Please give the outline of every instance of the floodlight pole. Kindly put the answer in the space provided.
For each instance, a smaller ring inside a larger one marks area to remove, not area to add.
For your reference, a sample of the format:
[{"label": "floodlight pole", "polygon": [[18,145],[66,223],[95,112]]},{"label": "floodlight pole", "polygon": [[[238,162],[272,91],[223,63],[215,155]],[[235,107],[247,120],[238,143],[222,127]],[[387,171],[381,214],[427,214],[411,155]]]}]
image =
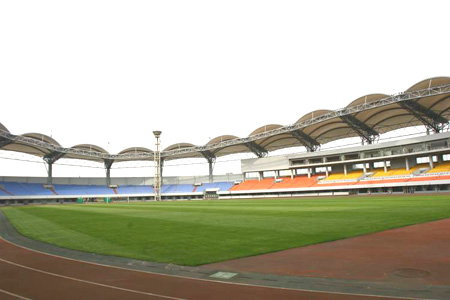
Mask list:
[{"label": "floodlight pole", "polygon": [[161,179],[161,160],[160,143],[160,139],[161,131],[153,131],[153,133],[155,137],[155,141],[154,162],[155,169],[154,184],[154,197],[155,201],[161,201],[161,184],[162,186]]}]

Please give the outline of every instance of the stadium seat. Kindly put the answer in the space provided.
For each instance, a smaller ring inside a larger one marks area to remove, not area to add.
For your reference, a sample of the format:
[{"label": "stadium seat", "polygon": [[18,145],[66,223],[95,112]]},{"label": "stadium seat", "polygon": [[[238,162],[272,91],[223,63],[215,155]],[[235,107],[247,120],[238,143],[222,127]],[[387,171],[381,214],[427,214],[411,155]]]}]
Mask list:
[{"label": "stadium seat", "polygon": [[363,175],[363,171],[361,170],[356,170],[354,171],[348,172],[346,176],[344,173],[337,173],[329,175],[326,179],[322,180],[325,181],[346,180],[348,180],[357,179]]},{"label": "stadium seat", "polygon": [[435,165],[433,169],[429,170],[427,173],[433,174],[434,173],[450,173],[450,161],[446,161],[448,162],[443,162]]},{"label": "stadium seat", "polygon": [[318,175],[311,176],[309,179],[306,175],[300,175],[302,176],[297,176],[292,179],[290,177],[278,178],[282,180],[279,182],[275,182],[274,178],[267,178],[260,181],[258,180],[247,180],[238,185],[231,188],[231,191],[253,190],[274,189],[299,188],[309,187],[316,183]]},{"label": "stadium seat", "polygon": [[3,187],[6,195],[10,194],[11,195],[23,195],[21,196],[30,195],[54,195],[52,191],[49,190],[44,188],[43,184],[34,183],[30,183],[8,182],[3,182],[1,183],[0,183]]}]

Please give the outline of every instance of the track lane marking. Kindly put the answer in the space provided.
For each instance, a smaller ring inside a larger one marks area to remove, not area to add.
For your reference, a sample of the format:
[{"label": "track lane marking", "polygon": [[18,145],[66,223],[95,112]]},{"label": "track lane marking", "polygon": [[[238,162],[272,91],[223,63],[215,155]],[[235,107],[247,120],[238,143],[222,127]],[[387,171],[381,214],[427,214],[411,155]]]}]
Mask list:
[{"label": "track lane marking", "polygon": [[[98,283],[76,278],[71,277],[62,275],[41,270],[26,266],[19,264],[0,258],[0,261],[9,264],[22,268],[33,271],[56,277],[80,282],[108,288],[115,289],[128,292],[140,294],[151,296],[162,297],[160,298],[175,300],[186,300],[188,299],[179,298],[168,296],[157,294],[129,289],[119,287],[105,284]],[[27,298],[22,298],[25,299]]]},{"label": "track lane marking", "polygon": [[[194,280],[206,282],[233,285],[245,286],[252,287],[265,288],[279,290],[286,290],[304,292],[331,294],[340,295],[359,296],[379,298],[404,299],[405,300],[425,300],[422,298],[402,297],[396,296],[361,294],[355,293],[335,292],[315,290],[278,287],[266,286],[254,284],[241,283],[237,282],[230,282],[206,279],[198,278],[185,277],[178,275],[174,275],[141,270],[131,269],[116,266],[112,266],[98,263],[74,259],[61,256],[44,252],[13,243],[0,236],[0,240],[17,247],[33,252],[70,261],[89,264],[97,266],[117,269],[153,275],[177,278],[188,280]],[[175,298],[171,298],[174,299],[181,300],[185,300],[187,299]],[[432,298],[427,300],[433,300]],[[22,267],[29,268],[24,266]],[[100,283],[97,284],[101,285]]]},{"label": "track lane marking", "polygon": [[21,296],[7,291],[0,289],[0,293],[1,292],[8,295],[15,297],[19,298],[17,299],[26,300],[32,300],[32,299]]}]

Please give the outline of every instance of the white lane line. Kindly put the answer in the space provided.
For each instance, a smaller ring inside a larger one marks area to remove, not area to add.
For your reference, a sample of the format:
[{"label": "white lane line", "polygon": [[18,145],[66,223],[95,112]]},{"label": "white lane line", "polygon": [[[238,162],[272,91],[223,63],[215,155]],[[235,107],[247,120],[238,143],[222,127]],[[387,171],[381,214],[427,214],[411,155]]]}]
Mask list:
[{"label": "white lane line", "polygon": [[[178,275],[174,275],[141,270],[131,269],[122,267],[114,266],[86,261],[69,258],[53,254],[48,253],[33,249],[13,243],[7,240],[0,236],[0,240],[1,240],[12,245],[29,251],[34,252],[45,255],[75,262],[89,264],[97,266],[105,267],[122,270],[154,275],[161,276],[184,279],[187,280],[193,280],[223,284],[244,286],[264,288],[271,289],[286,290],[317,293],[332,294],[340,295],[361,296],[379,298],[403,299],[410,300],[425,300],[422,298],[416,298],[395,296],[363,294],[355,293],[335,292],[315,290],[305,289],[300,289],[280,287],[276,287],[253,284],[242,283],[236,282],[229,282],[216,280],[197,278],[185,277]],[[427,300],[433,300],[432,298]]]},{"label": "white lane line", "polygon": [[4,290],[0,289],[0,293],[1,292],[8,295],[15,297],[22,300],[31,300],[33,299],[23,297],[23,296],[18,295]]},{"label": "white lane line", "polygon": [[19,264],[0,258],[0,261],[9,264],[22,268],[41,273],[61,278],[70,280],[84,283],[103,287],[119,290],[134,293],[150,296],[154,296],[159,297],[166,299],[177,300],[185,300],[187,299],[178,298],[151,293],[128,289],[99,283],[84,280],[66,276],[49,272],[37,269]]}]

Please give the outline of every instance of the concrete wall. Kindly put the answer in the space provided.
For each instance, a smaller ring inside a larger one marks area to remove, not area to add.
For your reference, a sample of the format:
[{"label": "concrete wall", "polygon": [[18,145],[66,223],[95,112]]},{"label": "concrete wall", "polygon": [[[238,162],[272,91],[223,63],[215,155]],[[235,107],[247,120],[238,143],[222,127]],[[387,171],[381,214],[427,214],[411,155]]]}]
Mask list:
[{"label": "concrete wall", "polygon": [[273,157],[269,157],[250,159],[241,160],[241,171],[244,173],[252,172],[267,171],[278,170],[289,169],[290,164],[289,160],[287,156],[275,156]]}]

